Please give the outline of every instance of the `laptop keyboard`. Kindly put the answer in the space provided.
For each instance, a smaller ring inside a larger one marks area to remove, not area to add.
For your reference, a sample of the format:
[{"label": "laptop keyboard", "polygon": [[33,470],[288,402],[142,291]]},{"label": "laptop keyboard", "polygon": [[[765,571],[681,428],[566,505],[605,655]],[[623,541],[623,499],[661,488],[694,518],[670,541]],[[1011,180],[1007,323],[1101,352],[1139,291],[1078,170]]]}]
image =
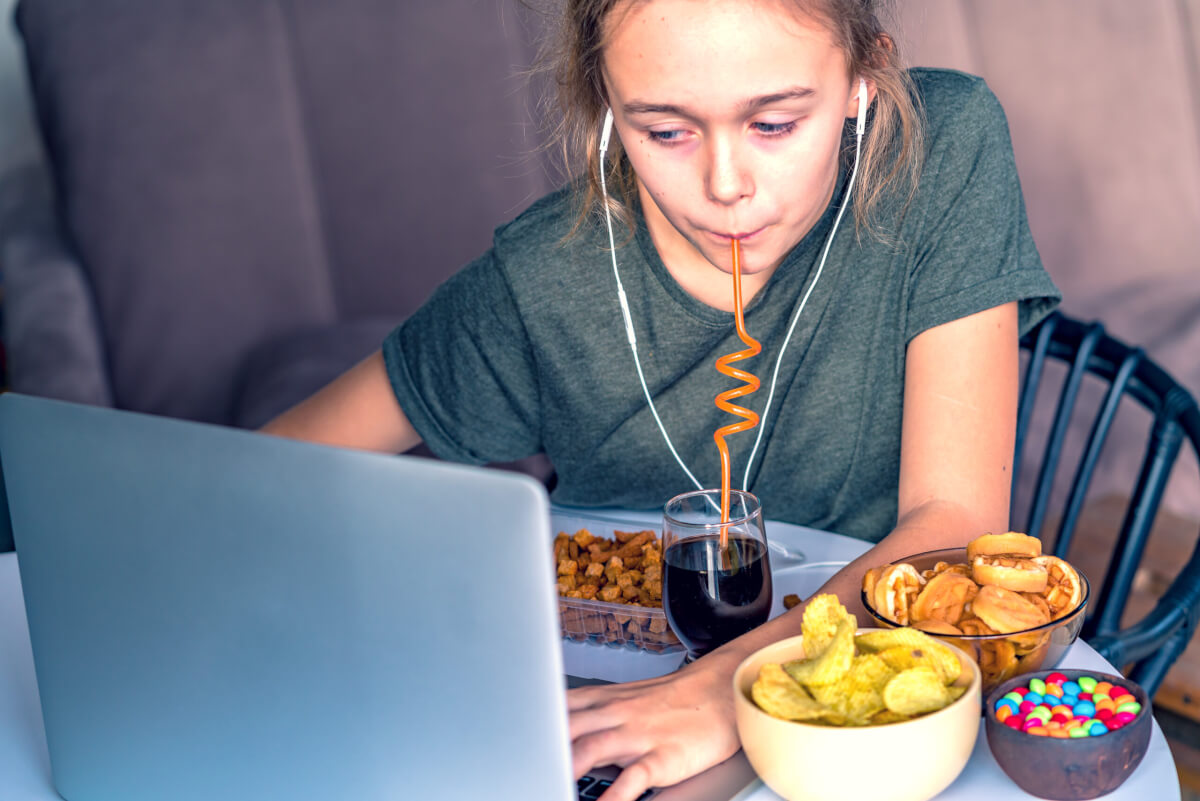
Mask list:
[{"label": "laptop keyboard", "polygon": [[[585,776],[578,780],[577,784],[578,796],[579,801],[594,801],[614,782],[610,779],[603,779]],[[650,789],[638,797],[637,801],[643,801],[653,796],[654,790]]]}]

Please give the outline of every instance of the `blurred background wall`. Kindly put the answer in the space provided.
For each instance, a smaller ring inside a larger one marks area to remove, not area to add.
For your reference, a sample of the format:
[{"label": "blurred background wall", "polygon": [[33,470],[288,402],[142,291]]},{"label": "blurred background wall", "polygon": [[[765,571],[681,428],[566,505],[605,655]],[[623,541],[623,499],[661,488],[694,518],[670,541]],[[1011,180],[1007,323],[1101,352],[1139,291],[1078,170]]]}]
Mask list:
[{"label": "blurred background wall", "polygon": [[[1109,332],[1141,347],[1194,393],[1200,388],[1200,0],[897,0],[896,9],[898,38],[910,64],[951,67],[983,76],[1006,109],[1033,235],[1044,263],[1064,295],[1063,311],[1077,317],[1102,320]],[[1095,495],[1122,491],[1131,486],[1147,421],[1132,413],[1120,422],[1096,478]],[[1168,508],[1200,521],[1200,500],[1194,460],[1187,451],[1167,499]],[[1047,433],[1050,420],[1037,418],[1031,436]]]}]

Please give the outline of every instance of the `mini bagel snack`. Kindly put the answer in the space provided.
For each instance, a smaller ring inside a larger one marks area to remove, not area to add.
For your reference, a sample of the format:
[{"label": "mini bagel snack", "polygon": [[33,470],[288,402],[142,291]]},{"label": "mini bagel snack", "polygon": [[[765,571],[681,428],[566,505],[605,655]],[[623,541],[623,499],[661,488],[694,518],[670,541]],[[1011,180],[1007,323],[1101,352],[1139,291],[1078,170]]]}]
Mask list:
[{"label": "mini bagel snack", "polygon": [[[944,639],[974,655],[983,672],[985,690],[1013,676],[1042,668],[1052,634],[1060,628],[1053,623],[1063,620],[1072,640],[1078,631],[1076,619],[1086,598],[1086,583],[1075,568],[1058,557],[1043,555],[1040,540],[1017,531],[1000,534],[985,534],[971,541],[965,549],[958,549],[915,556],[903,562],[873,567],[863,575],[863,601],[877,617],[893,625],[913,627]],[[945,558],[951,552],[958,557]]]}]

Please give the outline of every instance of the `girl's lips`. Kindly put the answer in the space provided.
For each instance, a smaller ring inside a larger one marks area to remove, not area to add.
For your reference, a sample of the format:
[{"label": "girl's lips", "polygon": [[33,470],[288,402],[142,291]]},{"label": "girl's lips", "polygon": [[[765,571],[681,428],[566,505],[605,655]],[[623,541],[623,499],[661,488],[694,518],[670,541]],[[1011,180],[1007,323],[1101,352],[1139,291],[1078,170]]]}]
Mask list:
[{"label": "girl's lips", "polygon": [[712,231],[708,232],[714,237],[723,242],[729,242],[735,239],[745,242],[753,238],[765,229],[765,227],[742,233],[724,233]]}]

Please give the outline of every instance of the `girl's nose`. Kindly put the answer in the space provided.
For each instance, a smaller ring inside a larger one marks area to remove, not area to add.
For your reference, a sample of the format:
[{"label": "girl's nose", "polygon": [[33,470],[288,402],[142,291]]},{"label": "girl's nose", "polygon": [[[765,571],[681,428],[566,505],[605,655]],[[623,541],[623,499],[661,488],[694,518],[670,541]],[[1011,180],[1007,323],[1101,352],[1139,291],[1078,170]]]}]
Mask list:
[{"label": "girl's nose", "polygon": [[714,139],[709,148],[708,176],[706,181],[709,198],[713,201],[725,205],[731,205],[753,194],[754,188],[753,177],[748,167],[740,157],[736,145],[731,142]]}]

